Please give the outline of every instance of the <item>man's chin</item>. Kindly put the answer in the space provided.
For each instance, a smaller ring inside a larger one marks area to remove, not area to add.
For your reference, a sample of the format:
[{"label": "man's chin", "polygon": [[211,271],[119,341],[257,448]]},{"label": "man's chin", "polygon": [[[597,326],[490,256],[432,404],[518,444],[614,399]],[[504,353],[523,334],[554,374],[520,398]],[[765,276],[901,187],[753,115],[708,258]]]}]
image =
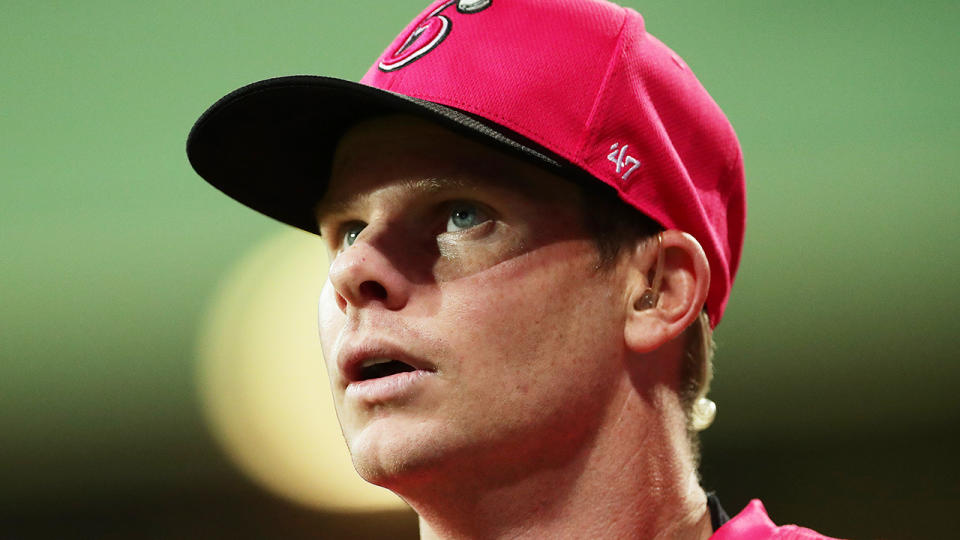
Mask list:
[{"label": "man's chin", "polygon": [[405,484],[417,478],[423,478],[432,469],[436,468],[442,460],[442,454],[436,450],[441,447],[435,441],[431,441],[422,430],[404,429],[393,422],[380,420],[357,431],[347,441],[354,466],[361,478],[370,483],[396,491]]}]

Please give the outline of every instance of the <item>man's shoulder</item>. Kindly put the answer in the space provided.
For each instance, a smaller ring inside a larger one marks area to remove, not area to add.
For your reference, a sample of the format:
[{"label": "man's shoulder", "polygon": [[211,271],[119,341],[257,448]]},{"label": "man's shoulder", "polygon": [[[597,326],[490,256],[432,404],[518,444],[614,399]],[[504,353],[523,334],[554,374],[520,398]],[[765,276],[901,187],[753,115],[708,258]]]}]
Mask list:
[{"label": "man's shoulder", "polygon": [[835,540],[830,537],[822,535],[810,529],[794,525],[777,526],[769,517],[761,501],[755,498],[738,514],[722,526],[711,536],[711,540]]}]

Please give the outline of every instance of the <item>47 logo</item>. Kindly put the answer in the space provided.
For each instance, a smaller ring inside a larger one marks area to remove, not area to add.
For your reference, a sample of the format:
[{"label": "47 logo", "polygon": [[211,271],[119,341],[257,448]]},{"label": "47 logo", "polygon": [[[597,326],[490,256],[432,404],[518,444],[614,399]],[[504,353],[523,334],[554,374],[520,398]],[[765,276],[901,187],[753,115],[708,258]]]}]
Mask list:
[{"label": "47 logo", "polygon": [[624,145],[621,147],[619,143],[614,143],[610,148],[610,152],[607,159],[616,165],[616,174],[623,172],[621,179],[626,181],[629,177],[640,165],[640,161],[634,157],[627,154],[629,145]]}]

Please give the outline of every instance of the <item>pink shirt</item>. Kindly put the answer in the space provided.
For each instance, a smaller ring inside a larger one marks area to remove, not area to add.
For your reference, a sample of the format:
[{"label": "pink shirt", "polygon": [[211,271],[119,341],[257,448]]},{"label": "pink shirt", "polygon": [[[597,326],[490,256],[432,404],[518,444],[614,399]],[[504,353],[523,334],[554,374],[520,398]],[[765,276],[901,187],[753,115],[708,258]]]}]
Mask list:
[{"label": "pink shirt", "polygon": [[742,511],[721,527],[711,536],[709,540],[835,540],[830,537],[824,536],[812,530],[794,525],[776,526],[766,513],[764,506],[760,500],[754,498]]}]

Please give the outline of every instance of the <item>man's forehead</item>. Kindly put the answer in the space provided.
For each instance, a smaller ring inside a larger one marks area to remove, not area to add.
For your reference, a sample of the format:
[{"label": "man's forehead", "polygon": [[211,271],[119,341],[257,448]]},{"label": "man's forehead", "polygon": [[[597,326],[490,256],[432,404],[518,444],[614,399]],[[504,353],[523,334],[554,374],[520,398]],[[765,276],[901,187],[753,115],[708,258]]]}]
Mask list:
[{"label": "man's forehead", "polygon": [[414,193],[427,195],[446,191],[479,192],[486,190],[512,191],[539,200],[554,200],[574,185],[571,181],[487,144],[453,132],[433,123],[412,116],[392,115],[365,120],[348,130],[338,143],[333,162],[328,187],[318,206],[318,216],[343,210],[378,188],[387,185]]}]

